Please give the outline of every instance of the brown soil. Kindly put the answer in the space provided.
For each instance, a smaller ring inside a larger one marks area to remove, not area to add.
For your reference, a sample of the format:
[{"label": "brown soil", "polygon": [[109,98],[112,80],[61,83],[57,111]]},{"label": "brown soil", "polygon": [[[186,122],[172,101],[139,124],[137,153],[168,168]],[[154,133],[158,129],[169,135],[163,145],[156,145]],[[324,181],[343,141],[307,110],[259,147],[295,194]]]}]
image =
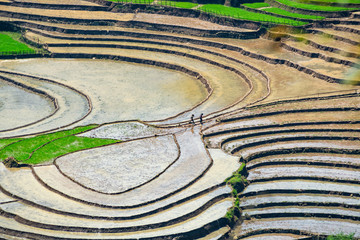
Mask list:
[{"label": "brown soil", "polygon": [[48,9],[26,8],[7,6],[2,6],[2,11],[8,11],[16,13],[21,13],[53,17],[73,18],[78,19],[87,19],[106,20],[130,21],[133,17],[133,14],[105,12],[99,11],[92,11],[70,10],[54,10]]},{"label": "brown soil", "polygon": [[342,50],[346,52],[353,52],[359,54],[360,48],[357,46],[351,45],[351,44],[340,41],[335,40],[329,37],[323,36],[319,34],[293,34],[293,36],[298,37],[304,38],[315,42],[322,45],[328,46]]},{"label": "brown soil", "polygon": [[360,25],[343,25],[339,24],[341,25],[335,25],[341,27],[345,27],[355,29],[360,30]]},{"label": "brown soil", "polygon": [[330,34],[336,36],[338,36],[349,39],[353,41],[359,42],[360,36],[359,34],[347,32],[334,30],[335,29],[324,29],[320,28],[322,29],[314,29],[325,33],[326,34]]},{"label": "brown soil", "polygon": [[[96,4],[92,3],[88,1],[76,0],[63,0],[59,1],[55,0],[17,0],[17,2],[35,3],[46,4],[53,4],[60,5],[58,4],[71,5],[80,5],[95,6],[99,6]],[[1,0],[4,1],[8,1],[6,0]]]},{"label": "brown soil", "polygon": [[262,70],[270,77],[271,81],[271,93],[267,100],[274,100],[280,98],[288,98],[297,96],[313,94],[321,92],[325,92],[342,90],[346,90],[353,89],[355,86],[347,85],[342,85],[330,83],[315,78],[305,73],[299,71],[293,68],[288,67],[283,65],[276,65],[265,62],[261,60],[254,59],[249,57],[246,57],[239,53],[227,50],[222,50],[223,54],[227,54],[229,56],[244,60],[248,63]]},{"label": "brown soil", "polygon": [[336,53],[331,52],[318,49],[313,47],[309,45],[304,43],[304,42],[286,41],[285,43],[290,46],[298,49],[304,51],[313,53],[317,53],[322,54],[326,56],[335,58],[348,61],[357,62],[357,61],[355,58],[347,57],[340,55]]}]

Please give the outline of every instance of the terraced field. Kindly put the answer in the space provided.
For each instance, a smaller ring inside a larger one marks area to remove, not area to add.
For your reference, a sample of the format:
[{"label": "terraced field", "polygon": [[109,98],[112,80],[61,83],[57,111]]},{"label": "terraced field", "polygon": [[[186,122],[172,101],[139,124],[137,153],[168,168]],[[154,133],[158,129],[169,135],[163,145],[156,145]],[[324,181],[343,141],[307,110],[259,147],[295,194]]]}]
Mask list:
[{"label": "terraced field", "polygon": [[[360,238],[360,202],[359,145],[360,135],[359,14],[350,9],[345,15],[323,20],[318,14],[304,27],[277,26],[257,18],[244,20],[245,16],[225,19],[219,16],[227,13],[200,13],[201,6],[196,4],[191,10],[188,4],[171,4],[157,1],[138,4],[98,1],[68,0],[59,2],[51,0],[0,0],[0,18],[5,29],[10,25],[22,29],[24,41],[44,48],[43,52],[0,56],[0,154],[0,208],[0,238],[11,239],[296,239],[344,233]],[[263,9],[278,7],[271,0],[254,10],[277,18]],[[293,15],[283,17],[289,25],[298,18]],[[281,14],[275,9],[272,14]]]},{"label": "terraced field", "polygon": [[267,233],[275,238],[274,233],[287,233],[309,235],[342,232],[349,234],[355,232],[358,224],[359,182],[359,133],[358,129],[359,121],[358,107],[359,95],[355,93],[334,97],[325,97],[321,99],[304,99],[303,105],[296,101],[286,103],[276,102],[270,106],[266,106],[245,110],[226,118],[222,118],[220,122],[204,131],[205,142],[212,148],[221,148],[225,151],[240,157],[247,165],[249,186],[240,195],[240,206],[243,210],[244,222],[236,228],[236,235],[241,238],[255,237]]}]

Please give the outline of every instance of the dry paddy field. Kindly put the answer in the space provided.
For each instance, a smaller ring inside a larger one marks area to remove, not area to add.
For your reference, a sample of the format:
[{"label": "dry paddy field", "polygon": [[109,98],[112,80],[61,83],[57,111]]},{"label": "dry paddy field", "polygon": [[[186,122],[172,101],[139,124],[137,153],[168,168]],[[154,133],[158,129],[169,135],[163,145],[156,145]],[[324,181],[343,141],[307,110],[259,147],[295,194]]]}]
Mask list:
[{"label": "dry paddy field", "polygon": [[0,162],[0,222],[0,239],[252,239],[313,239],[339,233],[351,234],[360,239],[360,78],[359,19],[356,14],[322,26],[318,24],[307,25],[300,33],[297,28],[281,27],[268,28],[265,34],[257,22],[242,27],[222,25],[194,18],[144,13],[118,13],[114,3],[76,0],[0,0],[0,20],[20,27],[25,40],[48,50],[44,54],[9,57],[0,56]]}]

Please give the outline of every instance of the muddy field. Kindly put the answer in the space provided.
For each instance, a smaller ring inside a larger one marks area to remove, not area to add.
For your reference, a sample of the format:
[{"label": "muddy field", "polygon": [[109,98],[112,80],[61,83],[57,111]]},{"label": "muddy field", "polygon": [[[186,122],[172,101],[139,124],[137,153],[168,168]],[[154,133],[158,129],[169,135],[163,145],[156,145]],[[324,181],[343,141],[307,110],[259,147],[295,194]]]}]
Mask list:
[{"label": "muddy field", "polygon": [[139,119],[146,120],[154,120],[166,118],[193,107],[206,98],[206,92],[201,83],[184,74],[178,72],[140,65],[97,60],[57,60],[40,59],[36,60],[25,60],[2,63],[2,68],[6,69],[48,78],[73,87],[88,96],[92,101],[93,109],[90,115],[83,121],[78,124],[83,125],[93,123],[102,123],[123,120]]},{"label": "muddy field", "polygon": [[[52,0],[22,0],[12,5],[6,0],[2,0],[2,20],[18,23],[28,41],[46,46],[48,52],[36,58],[0,60],[0,124],[0,154],[7,156],[21,152],[46,156],[44,149],[52,145],[58,155],[33,165],[24,165],[17,169],[0,166],[0,238],[11,239],[151,239],[285,239],[353,232],[359,225],[359,117],[358,45],[356,19],[351,16],[328,28],[309,27],[302,33],[284,32],[281,38],[276,38],[276,28],[261,36],[256,23],[250,24],[252,29],[225,26],[197,19],[145,13],[118,13],[114,3],[104,6],[93,1],[67,0],[60,3]],[[84,126],[83,130],[75,132],[73,127]],[[109,141],[108,145],[94,145],[105,140]],[[347,32],[340,37],[342,32],[337,27],[345,28]],[[30,145],[25,137],[33,137]],[[79,5],[67,10],[70,5]]]}]

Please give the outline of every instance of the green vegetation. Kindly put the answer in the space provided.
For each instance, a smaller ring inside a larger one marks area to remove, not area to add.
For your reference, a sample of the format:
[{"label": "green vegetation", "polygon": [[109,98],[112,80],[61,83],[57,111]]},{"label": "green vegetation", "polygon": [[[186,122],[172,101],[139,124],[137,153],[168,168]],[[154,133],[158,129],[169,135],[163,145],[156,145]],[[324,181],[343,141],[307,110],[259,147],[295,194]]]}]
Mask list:
[{"label": "green vegetation", "polygon": [[340,234],[328,236],[327,239],[328,240],[351,240],[355,239],[354,236],[354,234],[344,235],[346,234],[341,233]]},{"label": "green vegetation", "polygon": [[21,138],[13,138],[9,139],[0,139],[0,149],[14,142],[22,140]]},{"label": "green vegetation", "polygon": [[272,16],[266,14],[250,12],[243,9],[231,7],[223,6],[225,5],[213,4],[207,4],[199,8],[200,10],[217,15],[227,16],[240,19],[255,21],[269,22],[278,24],[282,24],[295,26],[299,26],[307,24],[307,22],[297,21],[289,19]]},{"label": "green vegetation", "polygon": [[[225,216],[230,222],[234,222],[238,220],[238,216],[242,215],[239,213],[241,212],[240,207],[240,201],[238,196],[236,190],[232,192],[232,193],[235,199],[234,204],[227,212]],[[236,193],[236,195],[233,194]]]},{"label": "green vegetation", "polygon": [[0,151],[0,159],[1,161],[9,157],[14,157],[17,161],[31,164],[35,164],[48,161],[65,154],[85,149],[111,144],[117,142],[116,140],[88,138],[74,136],[74,135],[97,127],[97,125],[88,125],[90,126],[79,127],[69,130],[61,131],[53,133],[40,135],[35,137],[19,139],[0,139],[0,143],[4,146]]},{"label": "green vegetation", "polygon": [[20,33],[10,32],[1,32],[0,35],[0,51],[1,55],[19,54],[26,53],[26,54],[31,53],[35,53],[36,51],[20,41],[21,36]]},{"label": "green vegetation", "polygon": [[242,164],[239,169],[235,172],[234,172],[232,176],[226,179],[225,182],[231,185],[233,189],[233,195],[237,195],[237,193],[242,191],[247,183],[246,177],[242,174],[245,169],[245,163],[242,163]]},{"label": "green vegetation", "polygon": [[14,143],[3,148],[0,152],[0,159],[4,160],[5,158],[9,157],[13,157],[19,161],[24,161],[30,158],[31,153],[43,145],[56,139],[68,136],[73,134],[77,134],[91,129],[96,127],[96,125],[92,125],[84,127],[80,127],[70,130],[61,131],[53,133],[41,135],[34,137],[29,138],[25,138],[22,140]]},{"label": "green vegetation", "polygon": [[231,185],[233,189],[232,192],[233,197],[235,198],[234,205],[233,207],[229,209],[225,216],[228,219],[233,222],[237,220],[237,216],[241,215],[240,214],[240,210],[239,203],[240,201],[238,195],[239,192],[243,191],[243,190],[247,184],[247,181],[244,175],[245,174],[247,174],[245,166],[247,166],[243,162],[240,167],[237,171],[233,173],[233,175],[225,180],[226,183]]},{"label": "green vegetation", "polygon": [[154,0],[111,0],[109,1],[120,3],[127,3],[142,4],[149,4],[153,3]]},{"label": "green vegetation", "polygon": [[[191,2],[183,2],[159,0],[157,3],[158,5],[175,7],[180,8],[185,8],[189,9],[199,5]],[[109,1],[120,3],[125,3],[142,4],[151,4],[155,1],[153,0],[111,0]]]},{"label": "green vegetation", "polygon": [[285,16],[287,16],[304,19],[321,20],[325,18],[325,17],[313,15],[298,14],[298,13],[289,12],[285,10],[277,8],[265,8],[267,9],[263,9],[263,11],[269,12]]},{"label": "green vegetation", "polygon": [[[235,222],[238,220],[238,216],[239,216],[241,211],[239,207],[239,203],[236,206],[236,204],[228,210],[225,216],[229,221],[234,223]],[[240,202],[239,201],[237,198],[235,201]]]},{"label": "green vegetation", "polygon": [[335,7],[329,6],[324,6],[309,4],[301,3],[289,0],[275,0],[278,1],[278,2],[288,6],[297,8],[309,10],[324,11],[341,11],[356,10],[356,8]]},{"label": "green vegetation", "polygon": [[332,3],[349,4],[360,4],[360,1],[358,0],[297,0],[297,2],[306,3],[311,3],[315,2],[324,3]]},{"label": "green vegetation", "polygon": [[158,4],[162,5],[175,7],[180,8],[190,9],[196,6],[198,6],[198,4],[190,2],[185,2],[169,1],[159,1]]},{"label": "green vegetation", "polygon": [[109,139],[100,139],[83,137],[71,136],[58,139],[44,146],[38,150],[34,152],[30,159],[23,162],[30,164],[35,164],[52,160],[58,157],[63,155],[81,150],[107,145],[115,143],[120,141]]},{"label": "green vegetation", "polygon": [[263,2],[257,2],[253,3],[245,3],[241,5],[251,8],[255,8],[255,9],[264,7],[268,7],[271,6],[267,3]]}]

